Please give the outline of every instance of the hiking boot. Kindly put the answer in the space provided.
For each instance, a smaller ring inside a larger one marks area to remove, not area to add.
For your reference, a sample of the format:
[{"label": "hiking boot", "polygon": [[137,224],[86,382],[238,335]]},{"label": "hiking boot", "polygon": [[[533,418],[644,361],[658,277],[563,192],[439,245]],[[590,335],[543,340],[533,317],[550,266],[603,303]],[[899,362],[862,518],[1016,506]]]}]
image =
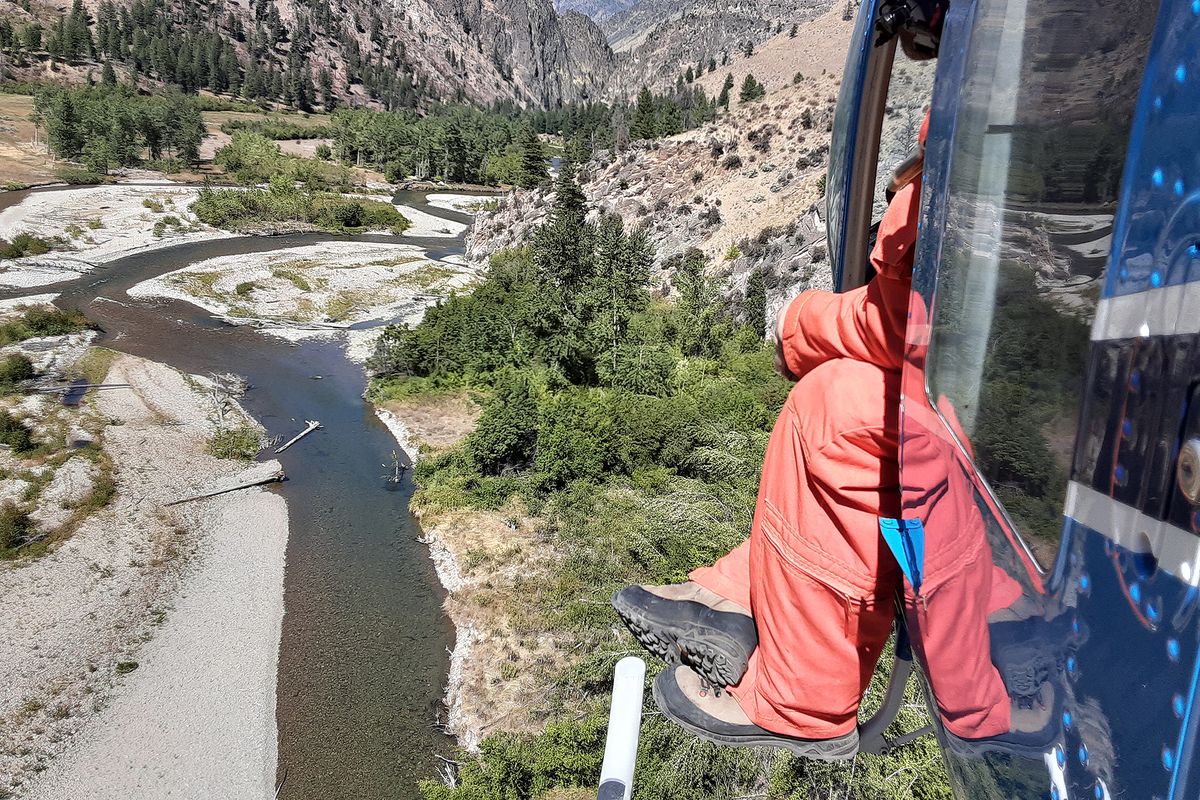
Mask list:
[{"label": "hiking boot", "polygon": [[702,738],[725,745],[774,747],[788,750],[798,756],[826,761],[849,760],[857,754],[859,747],[858,728],[838,738],[811,740],[778,735],[752,723],[736,700],[730,694],[710,685],[696,672],[687,666],[674,666],[661,672],[653,684],[653,693],[656,703],[667,717],[684,729]]},{"label": "hiking boot", "polygon": [[1053,681],[1041,685],[1036,695],[1012,699],[1010,731],[1003,735],[981,739],[965,739],[952,734],[949,730],[944,731],[951,750],[961,755],[977,757],[985,753],[1000,753],[1031,758],[1039,758],[1048,751],[1061,739],[1062,731],[1061,721],[1062,691]]},{"label": "hiking boot", "polygon": [[724,687],[737,684],[746,671],[749,657],[758,644],[754,620],[744,608],[690,581],[685,583],[660,586],[630,586],[615,593],[611,602],[622,620],[643,647],[671,666],[683,664],[693,668],[713,686]]}]

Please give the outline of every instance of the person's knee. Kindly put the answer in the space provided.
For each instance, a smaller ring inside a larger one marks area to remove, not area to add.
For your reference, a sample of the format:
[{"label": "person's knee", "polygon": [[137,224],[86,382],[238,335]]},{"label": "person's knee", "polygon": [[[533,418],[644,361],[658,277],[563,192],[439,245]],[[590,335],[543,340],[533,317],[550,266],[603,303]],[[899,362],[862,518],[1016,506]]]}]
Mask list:
[{"label": "person's knee", "polygon": [[900,376],[898,372],[883,369],[868,363],[844,359],[825,362],[807,374],[792,388],[785,410],[796,417],[802,435],[827,436],[858,428],[883,427],[898,413]]}]

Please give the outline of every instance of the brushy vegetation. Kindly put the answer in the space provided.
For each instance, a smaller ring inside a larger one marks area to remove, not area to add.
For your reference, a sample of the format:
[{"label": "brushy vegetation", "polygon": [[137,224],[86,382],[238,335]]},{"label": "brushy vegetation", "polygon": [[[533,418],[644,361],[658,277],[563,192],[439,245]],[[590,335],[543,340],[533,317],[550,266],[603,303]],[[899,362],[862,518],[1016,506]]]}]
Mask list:
[{"label": "brushy vegetation", "polygon": [[19,316],[4,322],[0,322],[0,346],[14,343],[37,337],[58,336],[79,332],[89,327],[91,323],[82,312],[76,310],[64,311],[54,307],[36,306],[24,310]]},{"label": "brushy vegetation", "polygon": [[221,132],[232,135],[237,132],[253,132],[272,140],[293,140],[329,138],[332,134],[332,128],[325,124],[311,125],[298,123],[292,120],[276,116],[268,116],[255,119],[234,119],[223,122],[220,127]]},{"label": "brushy vegetation", "polygon": [[[503,509],[516,502],[537,517],[537,539],[554,554],[552,570],[521,581],[504,611],[519,629],[546,632],[565,644],[556,663],[545,668],[546,695],[529,699],[550,722],[540,735],[495,733],[485,738],[478,758],[465,756],[456,787],[429,780],[421,786],[427,800],[513,800],[542,797],[552,790],[594,787],[603,750],[606,695],[615,661],[637,648],[628,636],[613,637],[619,625],[607,601],[612,591],[626,584],[684,581],[688,570],[724,555],[749,533],[766,442],[791,385],[773,372],[772,354],[756,328],[737,325],[724,309],[698,250],[672,263],[678,302],[655,301],[648,290],[653,251],[643,231],[626,231],[617,216],[586,224],[583,198],[568,166],[562,173],[554,212],[528,246],[494,256],[487,279],[468,296],[455,296],[429,311],[421,325],[388,329],[370,363],[377,374],[372,390],[377,399],[469,386],[487,397],[477,427],[460,446],[432,454],[417,465],[415,506],[425,512]],[[685,733],[656,713],[647,713],[642,728],[635,798],[717,798],[757,795],[784,798],[949,798],[937,745],[928,740],[886,757],[861,756],[853,765],[825,765],[775,753],[715,747]],[[909,730],[922,724],[922,711],[909,709],[898,724]]]},{"label": "brushy vegetation", "polygon": [[17,391],[22,383],[33,379],[37,374],[31,361],[27,356],[18,353],[7,355],[0,359],[0,395],[13,393]]},{"label": "brushy vegetation", "polygon": [[366,230],[388,230],[401,234],[410,224],[390,203],[341,196],[337,194],[298,188],[287,178],[278,176],[271,181],[269,189],[216,189],[209,187],[202,189],[191,210],[201,221],[214,227],[238,231],[250,231],[272,226],[303,226],[331,232],[360,232]]},{"label": "brushy vegetation", "polygon": [[235,427],[223,428],[209,438],[207,445],[208,452],[217,458],[228,459],[253,460],[263,448],[263,439],[258,429],[248,425],[241,425]]},{"label": "brushy vegetation", "polygon": [[19,557],[21,548],[29,542],[35,530],[34,526],[28,514],[13,502],[7,501],[0,508],[0,560],[11,560]]},{"label": "brushy vegetation", "polygon": [[105,175],[88,168],[66,166],[55,170],[55,175],[58,180],[71,186],[89,186],[107,183],[110,179]]},{"label": "brushy vegetation", "polygon": [[279,176],[293,183],[302,183],[306,189],[348,191],[353,188],[352,176],[349,169],[343,165],[305,159],[284,154],[276,143],[260,133],[249,131],[234,132],[231,142],[219,149],[214,156],[214,163],[222,167],[240,183],[247,185],[264,184]]},{"label": "brushy vegetation", "polygon": [[22,422],[7,411],[0,410],[0,443],[9,447],[14,454],[22,455],[33,451],[37,446],[34,441],[31,432]]},{"label": "brushy vegetation", "polygon": [[26,232],[21,232],[12,236],[11,240],[0,239],[0,259],[14,259],[29,256],[41,255],[51,251],[53,243]]}]

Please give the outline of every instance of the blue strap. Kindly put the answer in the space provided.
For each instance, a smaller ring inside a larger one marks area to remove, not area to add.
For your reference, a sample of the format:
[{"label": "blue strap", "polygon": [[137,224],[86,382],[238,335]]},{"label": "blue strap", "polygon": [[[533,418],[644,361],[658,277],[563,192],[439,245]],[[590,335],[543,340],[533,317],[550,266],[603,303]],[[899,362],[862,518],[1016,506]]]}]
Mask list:
[{"label": "blue strap", "polygon": [[880,529],[883,537],[913,589],[915,594],[919,594],[922,582],[925,541],[923,526],[919,519],[903,520],[880,518]]}]

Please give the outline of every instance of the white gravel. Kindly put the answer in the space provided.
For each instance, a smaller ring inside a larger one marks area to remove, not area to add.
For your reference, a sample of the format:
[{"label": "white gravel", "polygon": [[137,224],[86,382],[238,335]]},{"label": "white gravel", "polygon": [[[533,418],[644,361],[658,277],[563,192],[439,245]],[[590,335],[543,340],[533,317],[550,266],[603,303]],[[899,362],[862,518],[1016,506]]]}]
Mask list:
[{"label": "white gravel", "polygon": [[437,217],[407,205],[394,205],[410,222],[411,226],[405,231],[404,236],[423,237],[439,237],[452,238],[460,235],[466,231],[467,226],[461,223]]},{"label": "white gravel", "polygon": [[21,614],[0,615],[0,790],[39,800],[273,797],[276,760],[275,683],[282,614],[287,515],[282,497],[256,488],[171,508],[163,505],[243,466],[208,456],[202,445],[213,429],[204,379],[188,378],[165,366],[123,355],[115,359],[107,381],[130,384],[132,389],[100,392],[94,400],[101,415],[121,422],[104,429],[104,447],[114,461],[119,492],[109,507],[92,515],[65,544],[38,560],[0,567],[0,596]]},{"label": "white gravel", "polygon": [[473,213],[481,206],[493,200],[497,200],[503,195],[486,196],[446,193],[428,194],[426,200],[430,206],[443,209],[465,213]]},{"label": "white gravel", "polygon": [[[21,203],[0,212],[0,238],[10,238],[17,233],[28,232],[45,239],[59,237],[69,244],[69,249],[15,260],[0,260],[0,286],[26,288],[69,280],[99,265],[131,254],[196,240],[220,238],[232,235],[203,225],[187,209],[199,194],[199,188],[167,183],[153,184],[116,184],[30,193]],[[170,216],[177,218],[183,227],[164,225],[161,236],[154,235],[155,224]]]}]

